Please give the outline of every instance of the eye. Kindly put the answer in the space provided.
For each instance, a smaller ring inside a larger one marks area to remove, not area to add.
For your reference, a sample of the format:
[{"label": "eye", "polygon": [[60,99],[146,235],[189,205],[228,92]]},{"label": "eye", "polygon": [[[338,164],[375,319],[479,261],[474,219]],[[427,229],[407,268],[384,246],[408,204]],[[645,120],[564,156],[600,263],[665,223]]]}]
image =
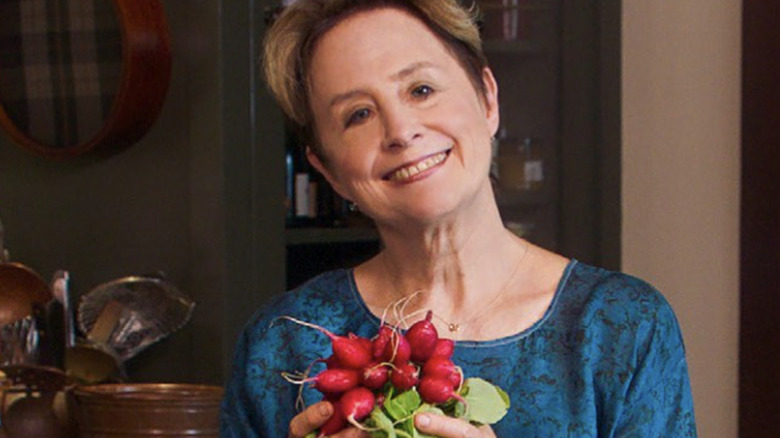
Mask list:
[{"label": "eye", "polygon": [[435,92],[434,91],[433,88],[428,85],[418,85],[413,88],[411,92],[412,96],[418,99],[424,99],[428,97]]},{"label": "eye", "polygon": [[350,113],[345,123],[345,127],[349,127],[356,124],[360,123],[367,119],[370,115],[370,110],[366,108],[360,108]]}]

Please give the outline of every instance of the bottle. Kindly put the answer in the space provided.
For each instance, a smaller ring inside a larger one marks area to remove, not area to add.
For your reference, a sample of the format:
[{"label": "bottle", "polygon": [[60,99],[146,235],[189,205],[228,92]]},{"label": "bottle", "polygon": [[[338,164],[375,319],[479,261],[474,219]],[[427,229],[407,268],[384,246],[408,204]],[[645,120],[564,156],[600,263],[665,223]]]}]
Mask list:
[{"label": "bottle", "polygon": [[542,158],[538,140],[531,137],[527,137],[521,140],[508,136],[498,139],[498,182],[501,189],[512,191],[523,191],[539,189],[543,185],[544,175]]},{"label": "bottle", "polygon": [[289,226],[305,226],[312,225],[317,215],[316,193],[318,184],[312,178],[310,166],[306,157],[304,149],[300,144],[298,135],[294,130],[291,123],[287,123],[285,131],[285,164],[286,168],[285,193],[287,212],[287,222]]},{"label": "bottle", "polygon": [[532,137],[528,137],[523,140],[523,151],[525,155],[524,166],[524,174],[526,187],[530,190],[536,190],[542,187],[544,179],[543,159],[542,158],[538,140]]}]

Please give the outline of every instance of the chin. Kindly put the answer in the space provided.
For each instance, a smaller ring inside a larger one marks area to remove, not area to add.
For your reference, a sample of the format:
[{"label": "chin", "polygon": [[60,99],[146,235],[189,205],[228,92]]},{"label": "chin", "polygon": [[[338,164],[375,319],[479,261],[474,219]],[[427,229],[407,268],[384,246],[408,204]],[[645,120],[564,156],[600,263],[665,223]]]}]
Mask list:
[{"label": "chin", "polygon": [[438,196],[433,199],[417,199],[413,205],[407,205],[403,211],[406,217],[413,219],[422,224],[435,224],[439,222],[446,222],[451,218],[456,217],[458,214],[465,213],[466,209],[462,202],[458,202],[454,199],[448,196]]}]

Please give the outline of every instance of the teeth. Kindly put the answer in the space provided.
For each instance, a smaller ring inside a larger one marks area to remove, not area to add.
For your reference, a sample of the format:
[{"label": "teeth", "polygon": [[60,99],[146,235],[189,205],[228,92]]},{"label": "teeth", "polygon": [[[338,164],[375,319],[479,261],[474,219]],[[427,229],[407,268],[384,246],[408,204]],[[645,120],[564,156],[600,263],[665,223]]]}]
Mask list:
[{"label": "teeth", "polygon": [[427,158],[420,162],[398,170],[392,174],[392,180],[402,180],[410,178],[442,162],[443,162],[446,157],[446,151]]}]

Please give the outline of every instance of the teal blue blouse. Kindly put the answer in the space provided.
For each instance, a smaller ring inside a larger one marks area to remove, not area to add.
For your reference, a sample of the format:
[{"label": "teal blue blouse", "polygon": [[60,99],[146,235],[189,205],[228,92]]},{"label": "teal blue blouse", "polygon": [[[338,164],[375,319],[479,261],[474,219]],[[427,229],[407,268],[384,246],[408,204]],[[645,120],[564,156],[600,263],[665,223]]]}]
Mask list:
[{"label": "teal blue blouse", "polygon": [[[462,367],[466,377],[480,376],[502,387],[511,396],[511,410],[493,429],[499,438],[570,437],[696,437],[696,427],[684,348],[679,326],[670,306],[658,291],[637,278],[572,261],[567,267],[552,301],[543,318],[523,332],[493,341],[457,341],[453,361]],[[315,359],[330,356],[331,350],[327,338],[317,331],[281,320],[272,322],[277,315],[288,315],[320,325],[336,333],[352,332],[364,336],[375,335],[380,320],[371,314],[359,295],[351,270],[336,270],[318,276],[296,290],[282,294],[255,314],[238,341],[231,378],[227,385],[221,413],[221,437],[286,437],[290,420],[296,414],[295,403],[299,388],[280,377],[281,372],[304,371]],[[308,388],[302,392],[307,405],[322,399],[318,391]]]}]

